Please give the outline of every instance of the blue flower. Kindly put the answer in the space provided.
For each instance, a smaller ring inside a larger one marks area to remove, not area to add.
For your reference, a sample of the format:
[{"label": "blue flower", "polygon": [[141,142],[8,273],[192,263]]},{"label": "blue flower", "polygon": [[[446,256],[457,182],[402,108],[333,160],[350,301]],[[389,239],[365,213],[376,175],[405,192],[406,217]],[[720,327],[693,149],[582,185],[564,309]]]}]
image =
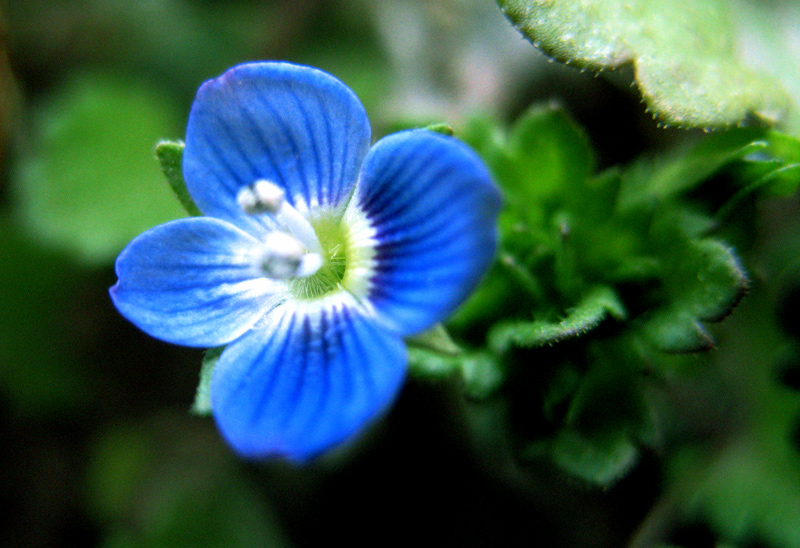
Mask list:
[{"label": "blue flower", "polygon": [[419,332],[446,318],[470,293],[493,258],[500,197],[478,157],[458,140],[425,130],[401,131],[370,145],[370,125],[359,99],[340,81],[317,69],[285,63],[266,62],[239,65],[201,87],[190,112],[184,151],[184,176],[187,188],[204,216],[176,220],[146,231],[125,248],[115,264],[119,280],[110,293],[118,310],[146,333],[172,343],[200,347],[226,346],[215,368],[210,386],[212,411],[221,434],[239,454],[251,458],[278,456],[303,461],[349,438],[390,404],[404,380],[406,359],[403,337]]}]

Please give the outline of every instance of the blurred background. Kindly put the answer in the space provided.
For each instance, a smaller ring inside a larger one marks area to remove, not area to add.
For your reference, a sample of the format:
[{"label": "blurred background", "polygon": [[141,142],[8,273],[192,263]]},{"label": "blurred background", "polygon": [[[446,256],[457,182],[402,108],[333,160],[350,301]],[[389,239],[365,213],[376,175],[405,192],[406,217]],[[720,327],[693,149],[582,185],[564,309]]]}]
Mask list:
[{"label": "blurred background", "polygon": [[[112,306],[107,291],[114,282],[113,261],[124,245],[145,229],[183,214],[159,171],[153,150],[159,139],[182,139],[189,107],[200,83],[243,61],[281,59],[315,66],[338,76],[360,96],[372,121],[374,139],[402,126],[446,122],[457,130],[472,116],[484,113],[509,122],[533,102],[559,100],[588,131],[603,167],[628,161],[643,151],[664,146],[676,138],[676,130],[659,129],[644,111],[624,71],[609,81],[549,61],[516,32],[490,0],[230,0],[0,0],[0,441],[0,545],[12,548],[67,547],[310,547],[336,541],[352,546],[375,546],[391,539],[400,544],[459,546],[623,546],[661,495],[662,470],[655,456],[646,454],[631,474],[607,490],[597,490],[546,467],[522,474],[491,446],[475,446],[458,386],[409,380],[395,407],[356,444],[302,470],[282,463],[255,464],[239,461],[220,440],[210,419],[190,415],[203,352],[156,342],[122,319]],[[683,536],[685,546],[714,546],[711,532],[693,524]],[[797,227],[793,208],[784,206],[775,225],[788,232]]]}]

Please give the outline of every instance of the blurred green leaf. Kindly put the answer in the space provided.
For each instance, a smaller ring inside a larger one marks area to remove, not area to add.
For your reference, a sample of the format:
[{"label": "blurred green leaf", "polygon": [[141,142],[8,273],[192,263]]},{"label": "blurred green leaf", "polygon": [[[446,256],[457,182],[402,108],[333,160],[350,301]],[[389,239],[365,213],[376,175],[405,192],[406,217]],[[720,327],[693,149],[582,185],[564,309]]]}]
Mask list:
[{"label": "blurred green leaf", "polygon": [[627,209],[648,204],[655,204],[693,189],[728,165],[749,155],[758,153],[767,149],[770,132],[764,130],[751,128],[737,128],[729,131],[712,133],[698,140],[692,140],[674,150],[657,155],[647,155],[640,158],[624,170],[620,201],[620,208]]},{"label": "blurred green leaf", "polygon": [[708,0],[693,3],[691,9],[670,1],[640,0],[624,2],[597,0],[572,0],[557,2],[545,2],[533,0],[497,0],[506,16],[537,46],[560,61],[596,71],[612,69],[628,63],[633,64],[637,84],[652,114],[666,124],[707,128],[727,127],[743,123],[749,116],[754,115],[771,123],[779,119],[788,108],[788,97],[777,82],[748,66],[741,58],[737,48],[735,26],[731,18],[730,6],[721,0]]},{"label": "blurred green leaf", "polygon": [[93,511],[104,526],[104,538],[100,545],[109,548],[173,548],[190,547],[227,548],[233,546],[285,547],[287,543],[271,509],[239,470],[213,430],[182,413],[179,417],[169,415],[137,421],[135,425],[116,424],[102,434],[93,447],[87,468],[87,490]]},{"label": "blurred green leaf", "polygon": [[404,339],[407,344],[443,354],[450,355],[456,355],[460,353],[460,349],[453,340],[447,330],[441,323],[437,323],[432,327],[425,331]]},{"label": "blurred green leaf", "polygon": [[568,429],[564,429],[557,434],[550,447],[554,462],[570,473],[598,485],[608,486],[624,476],[638,461],[639,452],[635,444],[621,434],[604,436],[591,439],[578,432]]},{"label": "blurred green leaf", "polygon": [[480,351],[464,352],[456,354],[444,354],[419,347],[411,346],[408,351],[408,360],[409,374],[417,378],[434,380],[451,379],[457,379],[463,383],[465,393],[470,397],[476,399],[485,399],[496,393],[505,380],[505,372],[496,357],[487,352]]},{"label": "blurred green leaf", "polygon": [[790,95],[794,104],[785,123],[786,130],[796,136],[800,136],[800,75],[797,70],[800,60],[800,46],[796,34],[800,24],[800,4],[792,0],[775,0],[768,2],[757,0],[731,0],[731,12],[737,16],[737,25],[736,30],[740,50],[748,62],[767,73],[780,82]]},{"label": "blurred green leaf", "polygon": [[93,396],[86,368],[80,357],[85,345],[76,326],[80,324],[76,300],[80,287],[86,282],[75,264],[62,253],[40,247],[23,233],[17,225],[4,216],[0,216],[0,320],[0,389],[16,412],[25,415],[47,415],[89,405]]},{"label": "blurred green leaf", "polygon": [[27,227],[43,241],[75,254],[89,264],[106,264],[134,237],[148,228],[183,215],[180,206],[164,184],[153,156],[154,146],[161,137],[181,132],[180,117],[171,101],[153,88],[140,81],[99,74],[85,74],[73,79],[56,93],[46,105],[39,119],[35,142],[21,157],[15,180],[21,218]]},{"label": "blurred green leaf", "polygon": [[437,123],[429,125],[424,129],[434,132],[449,136],[453,136],[455,132],[453,128],[449,124],[445,123]]}]

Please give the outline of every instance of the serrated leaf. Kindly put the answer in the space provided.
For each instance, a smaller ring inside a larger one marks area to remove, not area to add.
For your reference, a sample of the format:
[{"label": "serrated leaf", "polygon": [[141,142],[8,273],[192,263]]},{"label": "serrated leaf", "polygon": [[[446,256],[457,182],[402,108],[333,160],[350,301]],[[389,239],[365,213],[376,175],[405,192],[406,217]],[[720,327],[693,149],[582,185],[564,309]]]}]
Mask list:
[{"label": "serrated leaf", "polygon": [[200,377],[193,404],[190,410],[193,414],[200,415],[210,415],[212,411],[210,395],[211,382],[214,369],[225,347],[216,347],[206,351],[203,358],[201,366]]},{"label": "serrated leaf", "polygon": [[512,347],[534,347],[557,343],[567,339],[585,334],[597,326],[608,316],[621,320],[626,316],[625,309],[614,290],[606,286],[601,286],[591,289],[576,306],[570,309],[562,319],[556,322],[542,320],[505,322],[494,326],[489,335],[489,346],[495,353],[502,354]]},{"label": "serrated leaf", "polygon": [[194,216],[201,216],[202,214],[189,193],[183,175],[182,163],[183,151],[185,146],[183,142],[179,141],[161,141],[156,146],[155,153],[163,173],[180,203],[189,215]]},{"label": "serrated leaf", "polygon": [[498,0],[500,7],[515,26],[537,46],[560,61],[596,71],[613,69],[629,63],[633,65],[637,84],[652,114],[667,124],[708,128],[718,128],[740,124],[752,115],[772,123],[783,116],[788,107],[788,98],[776,81],[746,65],[738,53],[735,30],[727,4],[721,0],[709,0],[693,3],[690,10],[676,2],[653,0],[616,1],[598,0],[567,0],[556,2],[540,0]]},{"label": "serrated leaf", "polygon": [[669,352],[693,352],[707,349],[713,346],[713,341],[701,322],[717,322],[729,314],[746,292],[749,284],[748,279],[732,249],[720,242],[712,239],[689,241],[684,245],[674,248],[675,262],[667,267],[666,290],[669,294],[669,303],[651,314],[643,324],[643,331],[647,339],[659,349]]},{"label": "serrated leaf", "polygon": [[22,219],[31,232],[47,243],[67,250],[93,265],[110,262],[129,241],[148,228],[183,215],[180,206],[166,188],[153,157],[153,145],[163,135],[181,131],[178,113],[168,98],[139,81],[130,81],[102,74],[77,76],[57,93],[46,106],[34,145],[23,153],[14,181]]}]

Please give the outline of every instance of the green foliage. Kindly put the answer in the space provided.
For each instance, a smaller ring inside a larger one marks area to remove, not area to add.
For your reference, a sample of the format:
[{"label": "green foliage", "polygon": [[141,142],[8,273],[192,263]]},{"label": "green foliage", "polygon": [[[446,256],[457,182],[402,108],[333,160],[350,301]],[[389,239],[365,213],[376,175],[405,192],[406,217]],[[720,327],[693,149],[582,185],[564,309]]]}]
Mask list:
[{"label": "green foliage", "polygon": [[[656,158],[641,158],[630,165],[594,173],[592,149],[583,131],[556,104],[531,108],[506,132],[485,120],[475,120],[462,135],[484,157],[505,193],[498,261],[482,286],[448,323],[453,333],[471,343],[458,352],[413,348],[411,373],[420,377],[462,377],[468,392],[482,399],[500,398],[506,427],[492,426],[508,433],[520,459],[548,459],[568,472],[593,483],[610,485],[637,464],[640,448],[657,443],[653,405],[648,395],[655,385],[685,369],[688,363],[676,355],[695,354],[715,346],[710,324],[723,320],[744,296],[750,283],[737,254],[721,237],[722,221],[757,195],[795,190],[799,180],[780,176],[796,169],[800,142],[768,130],[742,129],[708,135]],[[477,392],[467,374],[469,362],[485,368],[485,378]],[[702,191],[714,187],[709,200]]]},{"label": "green foliage", "polygon": [[21,218],[27,228],[44,241],[64,249],[90,264],[106,264],[132,239],[146,229],[181,215],[181,211],[165,187],[152,158],[155,135],[180,132],[180,121],[172,104],[167,98],[141,82],[96,74],[87,74],[73,79],[51,99],[37,127],[33,145],[24,151],[15,178]]},{"label": "green foliage", "polygon": [[626,315],[624,308],[617,295],[612,289],[606,286],[600,286],[589,290],[576,306],[566,311],[564,316],[557,322],[545,320],[499,322],[490,332],[488,346],[497,353],[503,354],[513,347],[535,347],[554,344],[569,338],[583,335],[599,325],[608,316],[622,321]]},{"label": "green foliage", "polygon": [[77,339],[78,331],[75,326],[81,316],[73,293],[85,281],[79,270],[64,254],[39,248],[17,225],[5,216],[0,217],[0,327],[0,392],[10,403],[14,413],[24,416],[48,416],[85,407],[91,402],[90,380],[80,353],[86,349]]},{"label": "green foliage", "polygon": [[595,71],[614,69],[629,63],[633,65],[636,81],[649,110],[662,122],[673,125],[712,128],[739,125],[752,115],[773,123],[784,114],[788,106],[787,96],[775,81],[748,66],[737,51],[735,20],[729,10],[732,6],[722,0],[706,0],[692,3],[691,10],[675,2],[655,0],[617,1],[593,0],[573,0],[554,2],[535,0],[497,0],[506,15],[533,43],[558,60]]}]

